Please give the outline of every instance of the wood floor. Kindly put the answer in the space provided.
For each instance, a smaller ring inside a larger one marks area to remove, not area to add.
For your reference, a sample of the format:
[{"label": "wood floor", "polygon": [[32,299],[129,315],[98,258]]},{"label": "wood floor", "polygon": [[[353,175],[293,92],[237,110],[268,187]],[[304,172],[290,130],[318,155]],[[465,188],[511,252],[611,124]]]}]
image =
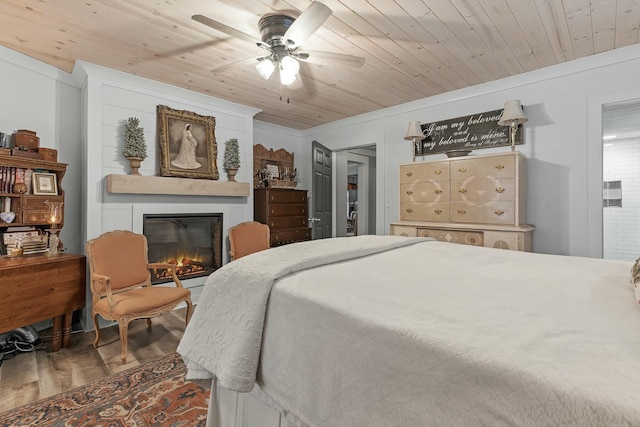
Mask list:
[{"label": "wood floor", "polygon": [[46,344],[38,351],[17,354],[13,359],[5,359],[0,367],[0,413],[31,402],[69,390],[166,355],[175,351],[184,331],[186,307],[154,318],[152,322],[152,328],[148,330],[146,320],[137,320],[130,323],[129,330],[127,363],[123,366],[120,361],[120,344],[117,326],[110,327],[102,330],[100,348],[93,348],[94,332],[81,332],[73,334],[70,346],[54,353],[50,351],[50,330],[41,331],[40,336]]}]

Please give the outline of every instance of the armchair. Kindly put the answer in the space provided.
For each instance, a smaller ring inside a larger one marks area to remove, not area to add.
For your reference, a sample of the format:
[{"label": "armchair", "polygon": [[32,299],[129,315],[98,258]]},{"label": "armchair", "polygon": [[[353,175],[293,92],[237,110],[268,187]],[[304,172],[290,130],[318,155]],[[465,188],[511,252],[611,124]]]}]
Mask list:
[{"label": "armchair", "polygon": [[232,261],[246,255],[270,248],[270,228],[265,224],[255,221],[247,221],[230,228],[228,232],[230,244],[230,260]]},{"label": "armchair", "polygon": [[[173,264],[148,263],[148,252],[146,236],[128,231],[119,230],[105,233],[98,237],[87,242],[86,247],[86,254],[89,265],[92,297],[92,314],[96,335],[93,346],[98,347],[100,336],[100,330],[98,322],[98,315],[106,319],[118,322],[121,345],[121,362],[125,365],[127,354],[127,336],[129,322],[135,319],[147,319],[148,327],[151,327],[151,318],[171,310],[184,301],[187,305],[186,324],[189,322],[193,309],[190,290],[184,288],[177,276]],[[175,286],[151,286],[150,269],[170,269]]]}]

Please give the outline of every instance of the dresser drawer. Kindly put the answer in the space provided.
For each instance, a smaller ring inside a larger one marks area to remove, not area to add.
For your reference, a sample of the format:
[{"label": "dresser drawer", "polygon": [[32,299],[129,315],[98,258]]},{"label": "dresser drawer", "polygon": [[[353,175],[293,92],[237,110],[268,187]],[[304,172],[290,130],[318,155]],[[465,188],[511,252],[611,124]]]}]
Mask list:
[{"label": "dresser drawer", "polygon": [[431,221],[438,222],[449,221],[449,202],[400,202],[400,219],[408,221]]},{"label": "dresser drawer", "polygon": [[274,247],[301,241],[306,241],[311,240],[311,228],[300,228],[302,229],[285,230],[279,231],[277,230],[271,233],[271,246]]},{"label": "dresser drawer", "polygon": [[412,237],[417,237],[417,228],[414,226],[405,226],[393,224],[392,223],[390,227],[391,235],[397,236]]},{"label": "dresser drawer", "polygon": [[270,204],[267,209],[268,209],[268,217],[277,216],[307,216],[307,205],[283,204]]},{"label": "dresser drawer", "polygon": [[508,156],[499,156],[484,158],[472,158],[461,160],[455,160],[451,161],[451,181],[463,181],[473,176],[478,177],[511,178],[515,177],[515,157],[510,155]]},{"label": "dresser drawer", "polygon": [[269,204],[275,203],[276,204],[307,204],[307,191],[284,190],[280,190],[276,189],[274,190],[266,190],[266,202]]},{"label": "dresser drawer", "polygon": [[484,237],[482,231],[468,231],[444,229],[432,228],[422,228],[418,227],[417,231],[418,237],[430,237],[440,241],[454,243],[477,246],[484,246]]},{"label": "dresser drawer", "polygon": [[515,225],[515,206],[514,202],[497,202],[488,207],[480,206],[471,206],[463,202],[450,202],[450,222],[490,224]]},{"label": "dresser drawer", "polygon": [[515,201],[515,179],[510,178],[502,179],[477,179],[475,178],[464,181],[455,181],[451,183],[452,190],[451,193],[451,201],[461,201],[473,204],[475,206],[490,206],[494,203],[500,201]]},{"label": "dresser drawer", "polygon": [[400,165],[400,184],[409,183],[431,181],[449,181],[449,162],[443,162],[441,163],[435,162],[433,163],[419,163],[404,165]]},{"label": "dresser drawer", "polygon": [[408,184],[401,184],[400,189],[400,201],[449,201],[450,186],[450,182],[423,182]]},{"label": "dresser drawer", "polygon": [[[45,203],[46,201],[57,202],[63,202],[63,196],[23,196],[22,201],[22,222],[26,224],[47,224],[47,215],[49,211],[49,206]],[[62,218],[64,218],[64,204],[63,207]]]},{"label": "dresser drawer", "polygon": [[274,216],[268,218],[267,223],[271,230],[285,228],[308,227],[308,220],[307,216],[288,216],[278,217]]}]

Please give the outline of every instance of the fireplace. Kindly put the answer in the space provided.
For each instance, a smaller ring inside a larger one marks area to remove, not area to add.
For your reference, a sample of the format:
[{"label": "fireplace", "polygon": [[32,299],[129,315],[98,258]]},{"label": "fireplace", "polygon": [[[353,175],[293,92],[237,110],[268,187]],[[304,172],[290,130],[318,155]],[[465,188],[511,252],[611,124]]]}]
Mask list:
[{"label": "fireplace", "polygon": [[[143,214],[143,233],[146,237],[148,242],[148,258],[150,263],[157,262],[163,262],[175,264],[177,277],[182,280],[209,275],[214,271],[222,266],[223,228],[223,213],[203,213],[201,214]],[[162,270],[151,271],[152,285],[172,281],[171,276]]]}]

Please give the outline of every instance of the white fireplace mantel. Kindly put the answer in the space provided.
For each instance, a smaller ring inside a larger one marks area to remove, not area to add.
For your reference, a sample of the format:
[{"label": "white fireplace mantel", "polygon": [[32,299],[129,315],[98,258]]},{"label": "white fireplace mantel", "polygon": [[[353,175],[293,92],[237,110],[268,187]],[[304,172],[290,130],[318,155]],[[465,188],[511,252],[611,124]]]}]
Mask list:
[{"label": "white fireplace mantel", "polygon": [[201,196],[217,196],[248,197],[250,194],[250,184],[243,182],[236,182],[212,180],[169,177],[125,175],[111,174],[107,176],[107,192],[111,193],[134,194],[190,195]]}]

